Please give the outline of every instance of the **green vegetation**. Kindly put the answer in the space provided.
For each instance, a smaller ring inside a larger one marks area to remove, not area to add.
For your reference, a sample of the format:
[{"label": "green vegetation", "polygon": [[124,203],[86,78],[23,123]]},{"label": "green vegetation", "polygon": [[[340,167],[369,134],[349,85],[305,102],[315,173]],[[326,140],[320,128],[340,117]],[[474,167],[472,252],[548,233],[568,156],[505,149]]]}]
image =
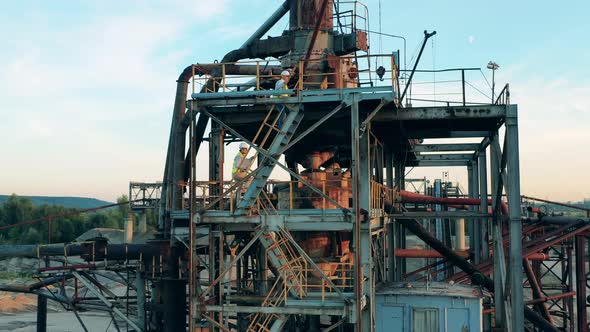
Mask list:
[{"label": "green vegetation", "polygon": [[[70,242],[83,233],[94,228],[122,228],[129,214],[129,206],[125,204],[118,207],[62,217],[51,218],[51,243]],[[0,205],[0,227],[40,218],[77,211],[77,209],[54,205],[34,205],[31,199],[27,197],[20,197],[13,194]],[[8,229],[0,230],[0,244],[25,244],[48,243],[48,221],[44,220],[37,223]],[[147,215],[148,227],[153,227],[156,223],[156,214],[150,210]],[[128,200],[127,196],[123,195],[117,199],[118,204]]]}]

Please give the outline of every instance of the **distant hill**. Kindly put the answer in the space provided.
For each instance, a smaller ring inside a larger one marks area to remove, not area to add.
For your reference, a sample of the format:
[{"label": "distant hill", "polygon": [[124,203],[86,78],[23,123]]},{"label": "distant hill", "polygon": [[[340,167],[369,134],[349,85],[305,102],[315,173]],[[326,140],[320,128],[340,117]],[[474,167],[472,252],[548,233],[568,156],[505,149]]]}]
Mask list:
[{"label": "distant hill", "polygon": [[[97,207],[111,204],[113,203],[93,198],[79,197],[64,197],[42,196],[20,196],[18,197],[23,197],[31,199],[33,205],[38,206],[46,204],[49,205],[63,206],[69,208],[85,209]],[[0,195],[0,204],[4,203],[11,195]]]}]

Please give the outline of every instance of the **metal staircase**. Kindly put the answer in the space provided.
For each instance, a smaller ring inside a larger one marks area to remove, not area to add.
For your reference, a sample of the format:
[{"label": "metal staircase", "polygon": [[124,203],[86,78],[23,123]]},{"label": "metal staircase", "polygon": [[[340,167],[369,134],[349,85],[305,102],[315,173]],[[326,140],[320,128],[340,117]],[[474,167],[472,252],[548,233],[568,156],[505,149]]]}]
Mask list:
[{"label": "metal staircase", "polygon": [[300,123],[303,117],[303,113],[298,109],[290,109],[283,122],[280,129],[276,125],[279,118],[284,115],[279,114],[272,123],[268,123],[270,112],[266,117],[255,138],[256,140],[263,128],[268,127],[268,131],[258,149],[264,149],[263,145],[273,130],[276,134],[268,150],[263,150],[273,158],[263,157],[250,185],[249,186],[234,212],[235,215],[246,215],[256,201],[263,189],[268,179],[276,164],[276,161],[280,156],[279,152],[289,143]]},{"label": "metal staircase", "polygon": [[[267,249],[267,257],[278,273],[276,280],[262,304],[263,307],[279,307],[285,305],[289,295],[301,299],[307,295],[305,289],[307,274],[307,267],[305,258],[297,254],[296,250],[289,244],[289,239],[280,232],[265,232],[260,239],[261,243]],[[268,314],[258,313],[252,317],[251,323],[248,328],[248,331],[281,331],[288,319],[288,315]]]}]

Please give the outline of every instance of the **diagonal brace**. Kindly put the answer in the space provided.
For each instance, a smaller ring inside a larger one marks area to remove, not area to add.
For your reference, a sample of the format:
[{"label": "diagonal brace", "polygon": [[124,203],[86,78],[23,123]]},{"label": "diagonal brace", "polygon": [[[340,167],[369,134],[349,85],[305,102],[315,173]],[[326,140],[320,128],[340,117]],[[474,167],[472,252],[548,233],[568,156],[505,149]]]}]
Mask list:
[{"label": "diagonal brace", "polygon": [[360,135],[358,136],[363,136],[369,123],[382,108],[386,105],[392,101],[385,98],[381,98],[381,102],[378,105],[366,118],[361,124],[360,127]]},{"label": "diagonal brace", "polygon": [[259,229],[255,235],[241,251],[235,256],[233,260],[229,263],[228,268],[224,269],[219,275],[209,286],[206,290],[201,293],[200,297],[203,298],[214,288],[219,281],[221,281],[225,274],[230,271],[230,267],[236,263],[260,237],[263,233],[263,229]]},{"label": "diagonal brace", "polygon": [[340,104],[331,111],[307,129],[296,138],[294,139],[286,146],[281,150],[280,150],[279,154],[282,154],[310,133],[338,112],[345,107],[350,106],[350,101],[344,99]]},{"label": "diagonal brace", "polygon": [[84,284],[88,290],[98,297],[107,307],[111,309],[114,314],[118,316],[122,319],[126,321],[131,327],[137,331],[144,331],[140,327],[131,320],[118,308],[112,303],[98,290],[94,286],[90,281],[83,277],[80,273],[76,271],[71,271],[74,277]]}]

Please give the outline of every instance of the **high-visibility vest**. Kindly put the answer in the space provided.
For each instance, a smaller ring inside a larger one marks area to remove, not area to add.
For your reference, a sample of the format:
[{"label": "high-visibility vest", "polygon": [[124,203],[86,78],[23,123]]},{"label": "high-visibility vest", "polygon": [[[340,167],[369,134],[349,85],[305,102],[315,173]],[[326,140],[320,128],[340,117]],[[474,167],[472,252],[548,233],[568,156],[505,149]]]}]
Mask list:
[{"label": "high-visibility vest", "polygon": [[232,175],[237,173],[238,169],[238,166],[240,166],[240,164],[245,157],[246,156],[242,156],[241,152],[238,151],[238,152],[234,158],[233,166],[232,171]]}]

